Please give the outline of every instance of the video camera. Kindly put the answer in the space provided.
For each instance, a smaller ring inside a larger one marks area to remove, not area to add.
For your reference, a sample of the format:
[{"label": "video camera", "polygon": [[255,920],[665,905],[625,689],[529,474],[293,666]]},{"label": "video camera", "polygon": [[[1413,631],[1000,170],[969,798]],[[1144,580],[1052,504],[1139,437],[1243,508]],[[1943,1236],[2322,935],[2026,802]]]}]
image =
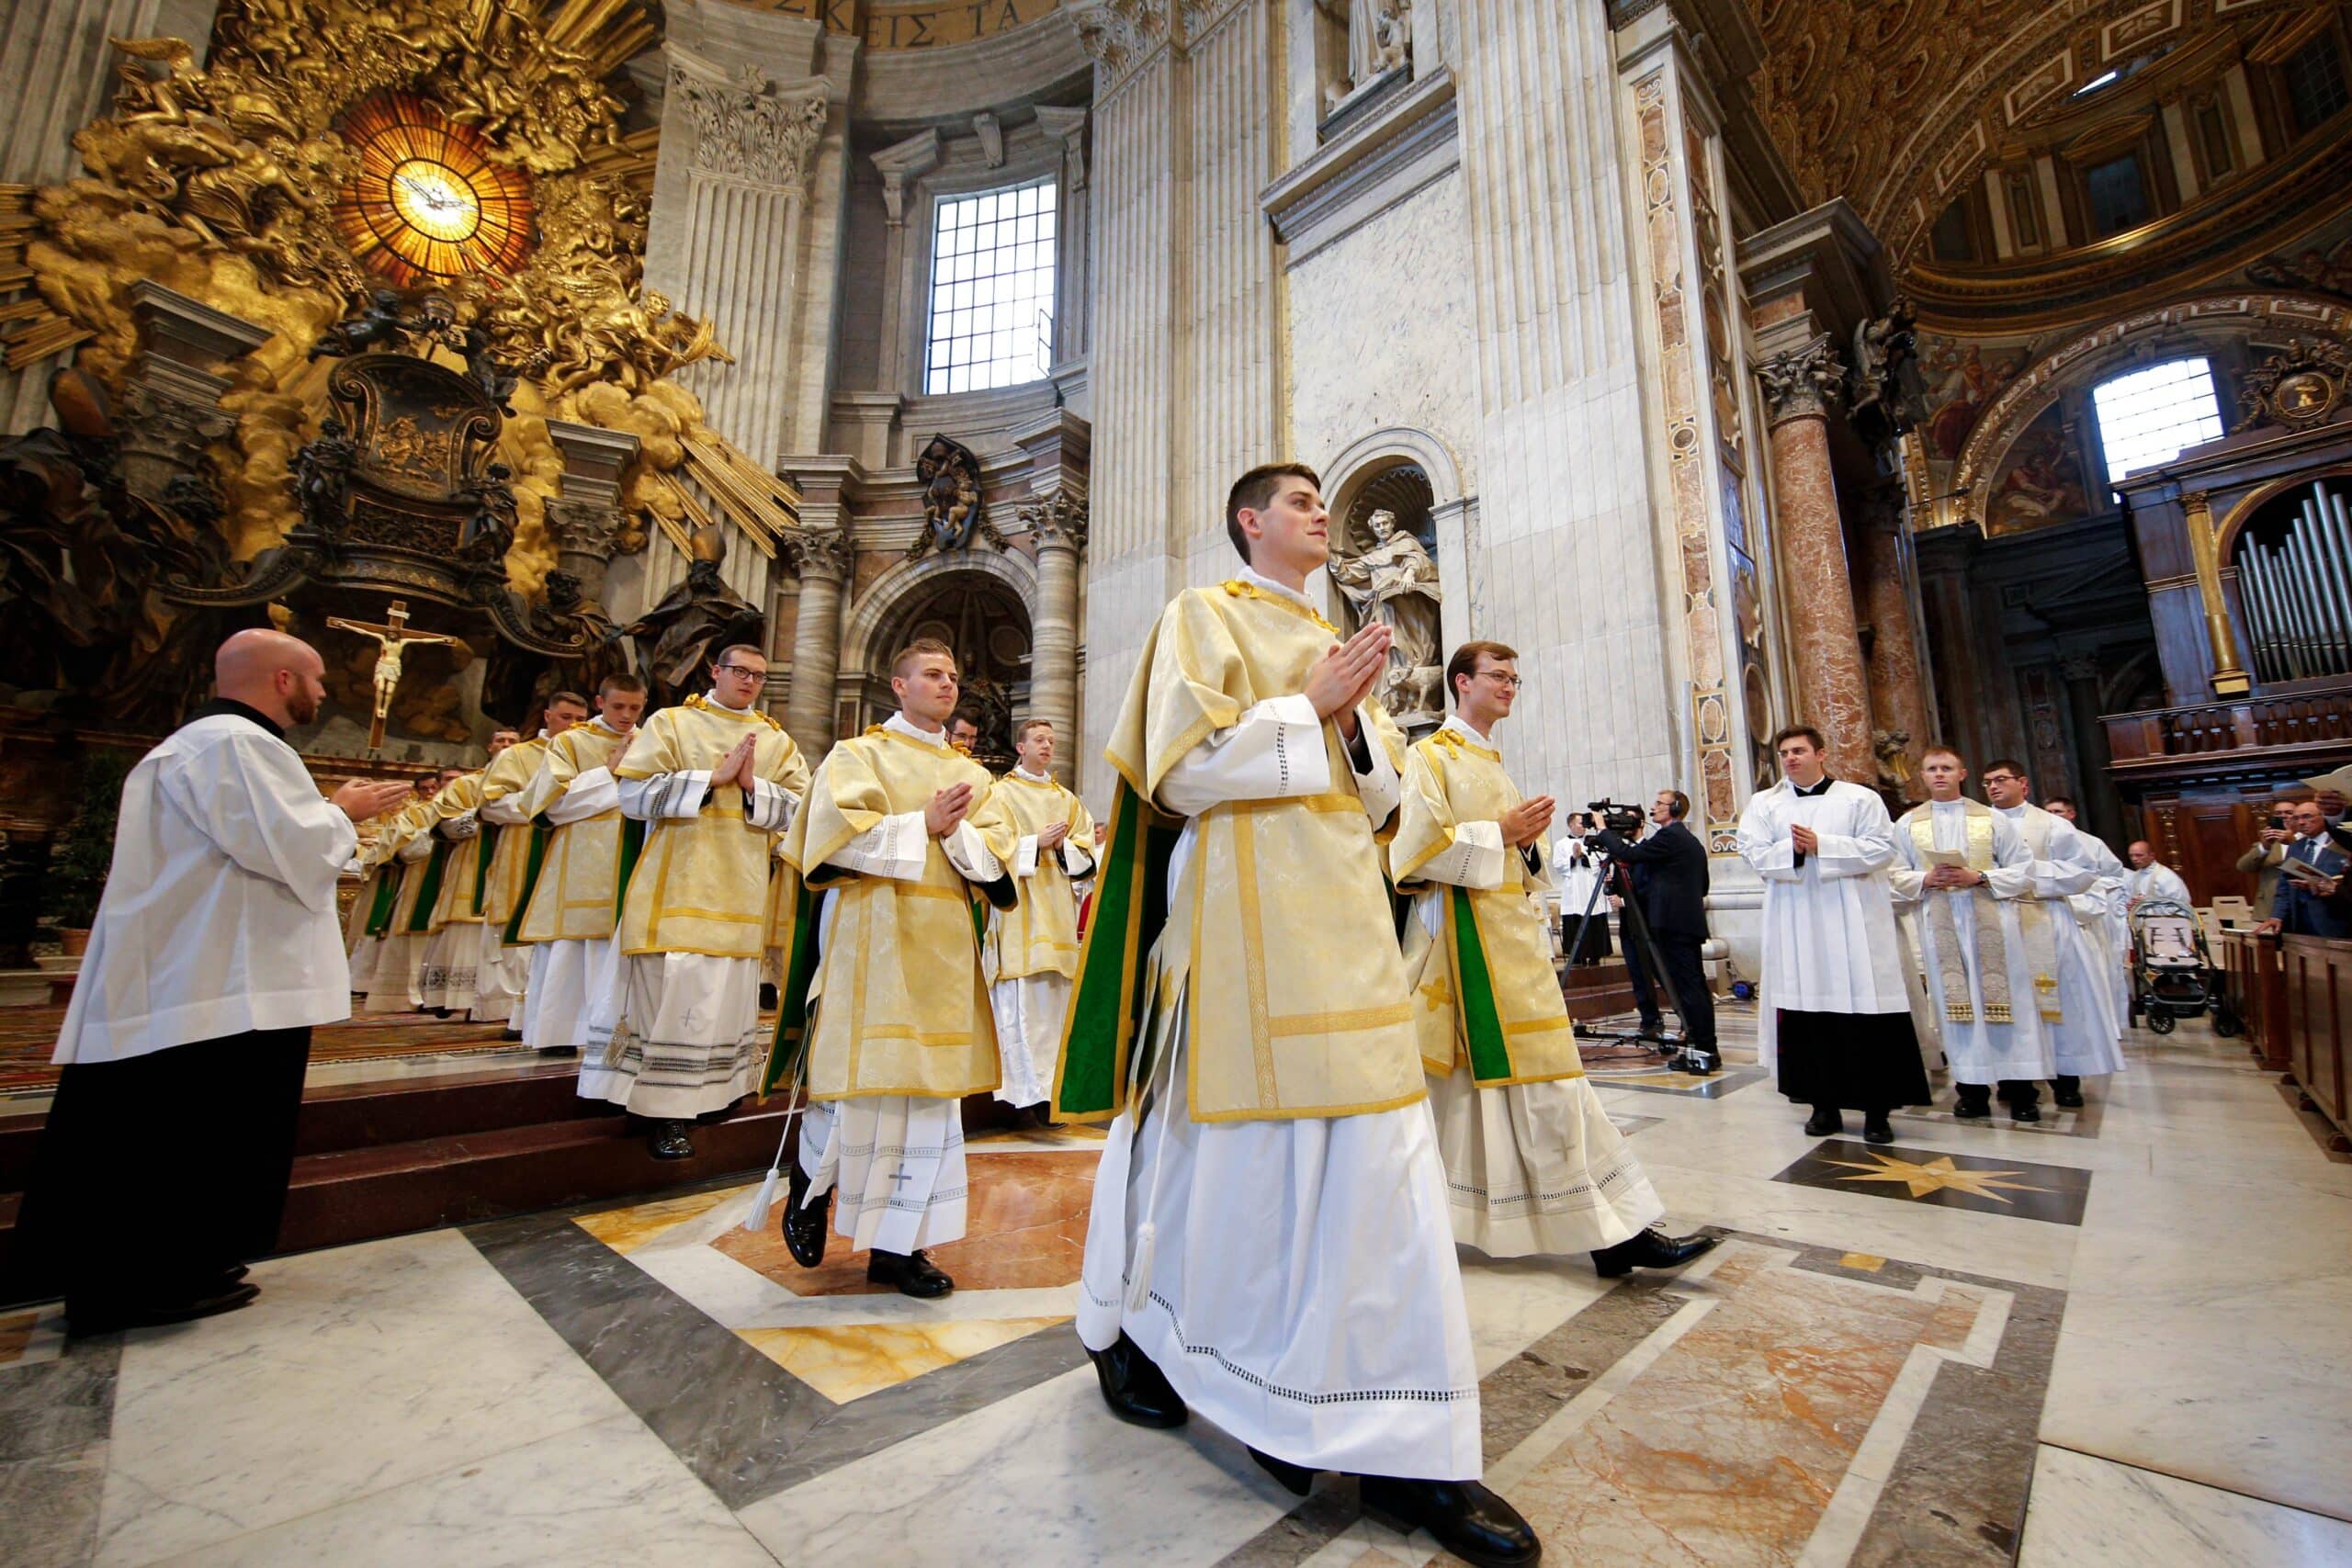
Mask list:
[{"label": "video camera", "polygon": [[1586,810],[1590,820],[1597,825],[1594,831],[1602,826],[1626,839],[1639,836],[1646,818],[1643,807],[1623,804],[1605,799],[1588,803]]}]

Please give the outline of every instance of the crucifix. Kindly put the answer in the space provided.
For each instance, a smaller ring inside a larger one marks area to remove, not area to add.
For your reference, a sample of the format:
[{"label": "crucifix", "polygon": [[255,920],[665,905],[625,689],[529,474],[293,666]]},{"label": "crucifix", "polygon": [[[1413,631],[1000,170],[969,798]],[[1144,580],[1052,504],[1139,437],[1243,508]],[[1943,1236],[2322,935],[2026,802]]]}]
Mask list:
[{"label": "crucifix", "polygon": [[379,651],[373,673],[374,708],[368,746],[371,757],[381,750],[390,703],[401,675],[405,648],[415,643],[454,645],[463,640],[455,637],[404,629],[408,610],[404,601],[394,600],[387,606],[387,624],[380,625],[331,616],[326,622],[327,626],[372,636],[379,642]]}]

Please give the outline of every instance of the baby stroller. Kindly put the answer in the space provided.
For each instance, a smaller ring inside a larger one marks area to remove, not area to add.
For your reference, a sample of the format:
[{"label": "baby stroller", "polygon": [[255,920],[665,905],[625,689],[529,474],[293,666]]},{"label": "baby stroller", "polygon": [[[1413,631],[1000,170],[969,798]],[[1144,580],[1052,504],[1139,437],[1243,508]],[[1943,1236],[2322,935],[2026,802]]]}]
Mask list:
[{"label": "baby stroller", "polygon": [[2213,991],[2209,983],[2210,959],[2201,930],[2192,911],[2175,900],[2150,897],[2134,908],[2131,919],[2134,944],[2133,1003],[2148,1028],[2158,1034],[2172,1032],[2180,1018],[2203,1015],[2212,1004]]}]

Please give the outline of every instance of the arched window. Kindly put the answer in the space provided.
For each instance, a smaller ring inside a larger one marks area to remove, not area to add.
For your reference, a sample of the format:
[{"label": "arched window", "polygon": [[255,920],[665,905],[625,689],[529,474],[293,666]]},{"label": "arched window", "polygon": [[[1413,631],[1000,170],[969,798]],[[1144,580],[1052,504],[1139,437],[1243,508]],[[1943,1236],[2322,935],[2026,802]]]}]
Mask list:
[{"label": "arched window", "polygon": [[943,197],[937,205],[931,283],[931,306],[924,390],[931,394],[980,390],[1041,379],[1051,367],[1057,254],[1057,186],[1048,179],[996,191]]},{"label": "arched window", "polygon": [[2222,426],[2209,361],[2202,356],[2171,361],[2122,374],[2095,387],[2093,396],[2109,482],[2175,457],[2182,450],[2221,436]]}]

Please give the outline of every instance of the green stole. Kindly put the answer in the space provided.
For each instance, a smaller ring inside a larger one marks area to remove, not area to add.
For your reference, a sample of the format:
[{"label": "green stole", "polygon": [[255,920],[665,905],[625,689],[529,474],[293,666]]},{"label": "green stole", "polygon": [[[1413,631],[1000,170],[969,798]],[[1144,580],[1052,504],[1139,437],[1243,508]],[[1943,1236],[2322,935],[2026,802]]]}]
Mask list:
[{"label": "green stole", "polygon": [[[1130,1066],[1129,1055],[1149,1012],[1151,998],[1139,982],[1142,964],[1167,922],[1167,870],[1183,823],[1149,807],[1122,776],[1116,787],[1065,1028],[1054,1097],[1057,1114],[1072,1119],[1102,1119],[1123,1109]],[[1143,1041],[1147,1057],[1152,1042]]]}]

